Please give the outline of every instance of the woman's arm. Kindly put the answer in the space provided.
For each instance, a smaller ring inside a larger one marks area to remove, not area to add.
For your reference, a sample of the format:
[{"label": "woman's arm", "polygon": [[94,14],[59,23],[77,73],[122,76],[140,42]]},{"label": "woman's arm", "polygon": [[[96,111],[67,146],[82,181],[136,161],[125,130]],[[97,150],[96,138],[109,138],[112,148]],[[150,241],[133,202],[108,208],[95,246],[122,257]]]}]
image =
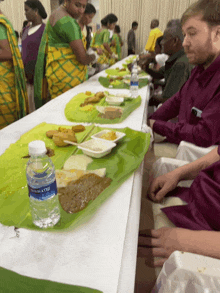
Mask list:
[{"label": "woman's arm", "polygon": [[75,40],[70,42],[70,45],[73,51],[73,52],[76,56],[77,61],[84,65],[90,64],[90,63],[94,61],[96,57],[95,56],[94,54],[90,55],[86,54],[85,47],[84,49],[83,43],[81,39],[77,40]]},{"label": "woman's arm", "polygon": [[8,40],[4,39],[6,40],[0,40],[0,62],[11,60],[12,60],[12,55],[10,47]]},{"label": "woman's arm", "polygon": [[109,44],[107,43],[103,43],[104,48],[107,50],[110,55],[110,57],[113,53],[110,48]]},{"label": "woman's arm", "polygon": [[160,202],[166,195],[169,192],[175,189],[176,188],[178,183],[182,180],[191,180],[195,178],[201,170],[202,170],[214,163],[220,159],[220,157],[218,153],[218,147],[216,147],[216,148],[206,155],[193,162],[180,167],[168,173],[158,177],[153,180],[149,188],[149,192],[148,192],[151,199],[156,202]]}]

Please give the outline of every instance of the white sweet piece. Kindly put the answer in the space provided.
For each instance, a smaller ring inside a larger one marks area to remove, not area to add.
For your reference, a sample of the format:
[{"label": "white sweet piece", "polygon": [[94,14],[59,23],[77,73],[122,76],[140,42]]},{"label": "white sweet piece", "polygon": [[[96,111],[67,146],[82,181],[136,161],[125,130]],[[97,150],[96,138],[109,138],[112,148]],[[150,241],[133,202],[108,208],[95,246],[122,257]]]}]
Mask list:
[{"label": "white sweet piece", "polygon": [[64,170],[77,169],[82,170],[86,170],[88,165],[89,164],[93,161],[92,159],[87,157],[88,156],[82,155],[74,155],[68,158],[63,167]]},{"label": "white sweet piece", "polygon": [[111,105],[119,105],[123,103],[124,102],[124,98],[123,97],[111,96],[111,97],[109,96],[107,97],[106,98],[106,102]]}]

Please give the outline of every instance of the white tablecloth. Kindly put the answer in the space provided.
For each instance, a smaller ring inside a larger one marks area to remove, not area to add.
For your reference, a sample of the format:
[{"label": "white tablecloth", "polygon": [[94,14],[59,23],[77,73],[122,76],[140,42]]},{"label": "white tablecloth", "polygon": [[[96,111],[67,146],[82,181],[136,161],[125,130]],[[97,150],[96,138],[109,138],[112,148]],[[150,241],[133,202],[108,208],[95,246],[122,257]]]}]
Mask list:
[{"label": "white tablecloth", "polygon": [[[54,232],[55,233],[33,231],[20,228],[17,237],[13,227],[7,227],[0,225],[0,266],[1,266],[27,276],[71,284],[91,287],[107,293],[126,292],[133,292],[134,287],[139,220],[142,182],[142,165],[109,199],[108,199],[90,220],[72,231]],[[87,81],[53,100],[31,114],[12,124],[0,131],[0,154],[2,154],[8,146],[18,140],[20,136],[42,122],[69,125],[74,124],[66,120],[64,113],[65,105],[78,93],[88,90],[94,92],[106,90],[97,81],[98,77],[107,75],[102,72]],[[146,115],[146,103],[148,96],[148,87],[144,87],[138,91],[142,98],[142,104],[123,123],[105,126],[107,127],[121,128],[128,127],[140,131]],[[113,89],[108,92],[126,92],[129,90],[119,90]],[[112,67],[119,67],[124,61],[123,59]]]}]

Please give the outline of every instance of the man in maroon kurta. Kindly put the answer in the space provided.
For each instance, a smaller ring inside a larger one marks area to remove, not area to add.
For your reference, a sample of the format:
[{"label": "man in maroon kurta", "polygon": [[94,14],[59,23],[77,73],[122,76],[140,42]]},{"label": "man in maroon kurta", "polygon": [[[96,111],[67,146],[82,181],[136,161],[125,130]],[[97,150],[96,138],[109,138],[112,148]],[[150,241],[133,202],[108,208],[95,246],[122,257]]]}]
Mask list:
[{"label": "man in maroon kurta", "polygon": [[[155,178],[151,184],[149,191],[149,195],[152,200],[159,203],[165,196],[177,196],[186,201],[187,205],[170,207],[162,209],[168,217],[177,227],[173,228],[164,227],[158,230],[144,231],[140,231],[138,256],[144,257],[148,261],[152,255],[159,258],[159,260],[154,260],[149,265],[158,266],[162,266],[171,253],[177,250],[195,253],[220,259],[220,247],[219,249],[220,238],[220,146],[214,149],[207,155],[193,162],[178,168],[164,175]],[[186,51],[190,62],[198,65],[192,74],[196,82],[189,93],[190,98],[186,96],[181,99],[180,105],[186,105],[182,109],[185,113],[179,113],[180,117],[180,121],[172,128],[168,122],[164,122],[164,127],[167,135],[171,136],[173,141],[178,141],[178,139],[183,139],[183,133],[187,136],[184,139],[201,145],[204,138],[206,146],[219,142],[220,132],[215,129],[219,129],[220,121],[219,93],[220,87],[219,73],[220,55],[220,0],[199,0],[190,7],[182,16],[182,28],[185,35],[185,41]],[[182,180],[190,180],[195,179],[190,188],[181,188],[177,187],[178,183]],[[174,96],[173,101],[171,97],[172,111],[176,113],[178,97]],[[162,130],[163,125],[161,121],[156,122],[151,120],[150,122],[157,130],[157,126]],[[194,84],[194,80],[188,81],[177,96],[185,91],[185,87],[189,87]],[[190,108],[193,104],[197,113],[192,114],[195,118],[190,114]],[[189,120],[183,121],[184,114]],[[169,100],[160,108],[166,106]],[[185,98],[187,102],[181,101]],[[188,110],[187,103],[190,105]],[[170,126],[169,131],[166,129]],[[166,117],[169,115],[164,113]],[[212,81],[214,77],[215,82]]]},{"label": "man in maroon kurta", "polygon": [[[202,13],[196,15],[192,15],[181,25],[185,35],[183,46],[190,63],[198,66],[193,69],[190,77],[186,83],[182,86],[181,90],[168,100],[154,113],[149,118],[149,124],[153,129],[154,132],[166,137],[169,142],[179,144],[182,140],[187,141],[199,146],[206,147],[220,143],[220,52],[220,40],[218,39],[220,20],[214,24],[202,19]],[[178,122],[173,123],[168,120],[178,116]]]}]

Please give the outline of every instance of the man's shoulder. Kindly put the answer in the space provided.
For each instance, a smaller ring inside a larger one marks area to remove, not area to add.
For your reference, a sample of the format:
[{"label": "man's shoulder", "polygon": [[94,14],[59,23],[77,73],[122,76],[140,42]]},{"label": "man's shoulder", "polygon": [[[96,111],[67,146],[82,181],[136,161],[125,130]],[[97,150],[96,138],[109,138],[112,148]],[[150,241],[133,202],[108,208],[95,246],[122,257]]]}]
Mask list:
[{"label": "man's shoulder", "polygon": [[181,54],[183,55],[178,56],[174,64],[176,66],[181,66],[179,65],[186,66],[192,69],[193,68],[195,67],[191,64],[190,64],[188,59],[185,53]]},{"label": "man's shoulder", "polygon": [[159,34],[163,35],[162,31],[158,28],[158,27],[153,29],[149,32],[152,34],[158,35]]}]

